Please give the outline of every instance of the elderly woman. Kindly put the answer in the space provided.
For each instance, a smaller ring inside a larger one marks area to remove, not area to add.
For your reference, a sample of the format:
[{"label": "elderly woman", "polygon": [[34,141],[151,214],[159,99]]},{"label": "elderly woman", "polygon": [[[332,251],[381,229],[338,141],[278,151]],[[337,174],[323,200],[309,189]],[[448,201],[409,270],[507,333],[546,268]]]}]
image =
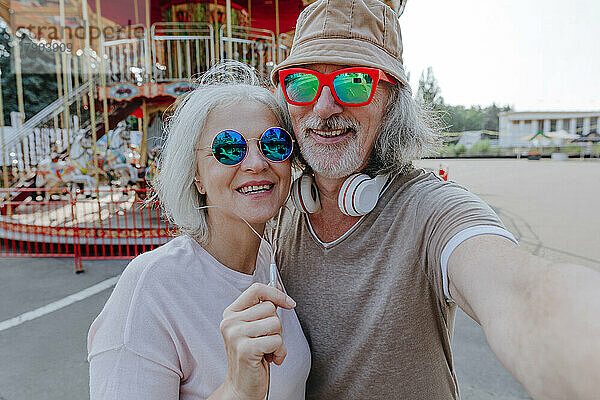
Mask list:
[{"label": "elderly woman", "polygon": [[198,87],[180,102],[169,124],[169,132],[160,162],[160,171],[153,184],[165,213],[183,234],[159,248],[136,257],[126,268],[103,310],[90,327],[88,342],[91,399],[264,399],[268,392],[270,399],[304,399],[305,382],[310,368],[309,348],[293,308],[296,303],[282,291],[267,285],[272,250],[261,237],[268,221],[277,214],[288,195],[291,177],[290,157],[295,144],[287,130],[287,117],[269,90],[259,85],[257,78],[249,67],[232,62],[214,67],[203,76]]}]

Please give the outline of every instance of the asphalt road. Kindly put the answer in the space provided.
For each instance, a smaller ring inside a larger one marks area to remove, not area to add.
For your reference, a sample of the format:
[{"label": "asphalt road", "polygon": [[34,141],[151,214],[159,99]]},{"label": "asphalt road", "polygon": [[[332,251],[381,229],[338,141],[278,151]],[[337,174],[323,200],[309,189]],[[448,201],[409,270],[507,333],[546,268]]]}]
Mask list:
[{"label": "asphalt road", "polygon": [[[502,161],[470,160],[449,162],[450,178],[459,182],[484,199],[497,211],[507,226],[529,251],[556,260],[576,262],[600,270],[600,257],[596,249],[600,238],[598,206],[600,202],[600,162],[586,162],[570,161],[565,163],[506,160]],[[111,293],[110,288],[51,313],[13,327],[0,331],[0,400],[63,399],[88,399],[88,365],[86,359],[86,337],[89,326]],[[0,263],[0,323],[21,314],[54,302],[119,274],[126,265],[126,261],[96,261],[83,263],[87,273],[74,275],[72,259],[1,258]],[[455,355],[455,362],[462,398],[475,400],[498,399],[528,399],[527,393],[508,373],[493,355],[479,326],[460,311],[456,320],[453,346]],[[423,165],[437,167],[440,161],[426,160]]]}]

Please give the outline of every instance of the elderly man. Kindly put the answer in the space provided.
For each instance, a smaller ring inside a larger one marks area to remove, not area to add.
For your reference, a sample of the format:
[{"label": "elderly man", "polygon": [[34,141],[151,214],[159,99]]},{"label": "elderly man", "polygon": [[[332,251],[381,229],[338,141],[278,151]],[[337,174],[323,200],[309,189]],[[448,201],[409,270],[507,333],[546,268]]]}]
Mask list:
[{"label": "elderly man", "polygon": [[600,393],[600,273],[575,265],[553,264],[523,251],[490,207],[458,184],[442,181],[432,174],[412,168],[411,161],[436,147],[438,135],[412,98],[402,63],[402,44],[397,15],[378,0],[320,0],[306,8],[299,17],[290,56],[273,70],[272,78],[286,102],[307,169],[292,188],[296,207],[284,216],[290,232],[281,238],[278,263],[288,293],[297,301],[296,311],[311,347],[312,367],[307,389],[307,399],[456,399],[459,395],[450,344],[456,304],[482,326],[491,347],[503,364],[535,398],[593,398]]}]

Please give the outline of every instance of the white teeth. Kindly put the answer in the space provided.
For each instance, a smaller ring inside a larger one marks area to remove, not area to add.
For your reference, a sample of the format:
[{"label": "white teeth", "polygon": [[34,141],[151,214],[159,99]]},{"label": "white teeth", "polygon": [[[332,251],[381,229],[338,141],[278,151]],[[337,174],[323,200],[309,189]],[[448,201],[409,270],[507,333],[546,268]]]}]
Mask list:
[{"label": "white teeth", "polygon": [[273,186],[269,184],[265,185],[257,186],[247,186],[239,188],[238,191],[244,194],[253,193],[258,193],[270,190],[270,188]]},{"label": "white teeth", "polygon": [[325,137],[333,137],[338,136],[342,134],[347,130],[344,129],[339,129],[337,130],[327,131],[313,130],[317,135]]}]

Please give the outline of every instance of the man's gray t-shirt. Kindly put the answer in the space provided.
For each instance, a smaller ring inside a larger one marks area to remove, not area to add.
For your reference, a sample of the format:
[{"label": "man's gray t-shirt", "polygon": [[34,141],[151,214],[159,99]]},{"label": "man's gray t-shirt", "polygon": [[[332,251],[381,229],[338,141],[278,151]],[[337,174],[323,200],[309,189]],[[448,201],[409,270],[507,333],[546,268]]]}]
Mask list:
[{"label": "man's gray t-shirt", "polygon": [[381,197],[375,209],[365,216],[340,239],[326,245],[316,238],[306,215],[294,209],[284,215],[279,231],[283,234],[279,247],[277,264],[287,291],[297,302],[296,311],[311,349],[312,367],[307,384],[307,399],[458,399],[458,390],[450,345],[456,305],[446,302],[443,291],[440,259],[444,247],[457,233],[474,226],[504,227],[498,217],[487,204],[458,184],[442,181],[433,174],[418,170],[411,170],[405,174],[395,177]]}]

